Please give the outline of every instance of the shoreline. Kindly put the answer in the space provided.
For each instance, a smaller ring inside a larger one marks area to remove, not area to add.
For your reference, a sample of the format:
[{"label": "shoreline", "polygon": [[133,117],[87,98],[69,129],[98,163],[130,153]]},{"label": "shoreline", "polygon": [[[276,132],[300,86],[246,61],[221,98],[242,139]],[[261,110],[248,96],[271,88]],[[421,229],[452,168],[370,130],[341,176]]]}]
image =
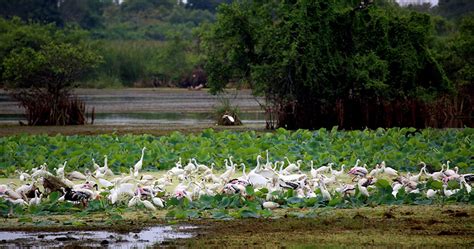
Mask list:
[{"label": "shoreline", "polygon": [[[107,214],[95,213],[84,217],[75,215],[21,216],[31,218],[30,222],[19,222],[21,217],[13,218],[4,218],[0,227],[0,231],[52,231],[111,231],[123,233],[128,232],[136,232],[155,226],[192,226],[193,228],[178,230],[192,234],[192,238],[170,240],[165,242],[167,246],[192,247],[198,248],[207,247],[240,247],[244,246],[259,247],[301,247],[318,245],[323,246],[349,247],[384,246],[435,246],[470,247],[474,246],[474,206],[469,204],[465,205],[423,205],[413,206],[407,205],[368,207],[364,207],[348,209],[326,208],[302,209],[291,208],[274,210],[275,218],[218,220],[207,218],[178,220],[166,219],[167,209],[159,210],[155,212],[136,212],[129,210],[122,214],[123,219],[111,221]],[[77,226],[66,223],[72,217],[77,222],[85,225]],[[308,214],[314,212],[314,217],[298,218],[298,214]],[[42,221],[48,221],[50,225],[35,225]]]}]

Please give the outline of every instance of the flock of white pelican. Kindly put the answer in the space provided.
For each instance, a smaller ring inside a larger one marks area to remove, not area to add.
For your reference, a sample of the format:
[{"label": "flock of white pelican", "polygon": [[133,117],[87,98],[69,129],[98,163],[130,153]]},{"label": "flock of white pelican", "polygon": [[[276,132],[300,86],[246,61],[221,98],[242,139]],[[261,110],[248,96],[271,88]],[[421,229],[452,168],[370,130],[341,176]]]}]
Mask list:
[{"label": "flock of white pelican", "polygon": [[[255,166],[248,172],[245,163],[235,164],[232,156],[224,160],[225,168],[219,171],[214,169],[215,164],[207,165],[199,163],[193,158],[183,164],[181,157],[173,167],[160,177],[142,172],[145,148],[143,147],[140,160],[131,169],[129,173],[118,176],[109,168],[106,155],[102,167],[92,158],[93,171],[86,170],[85,174],[77,171],[66,173],[67,161],[49,173],[46,163],[28,172],[18,171],[22,186],[12,183],[0,185],[0,198],[12,203],[26,206],[40,204],[43,197],[55,191],[60,193],[59,201],[66,201],[85,206],[92,199],[106,198],[112,204],[122,204],[131,207],[141,204],[148,209],[153,210],[165,207],[167,199],[174,197],[179,199],[186,198],[190,201],[198,199],[203,195],[230,194],[246,195],[246,186],[251,185],[256,190],[263,188],[268,189],[265,200],[261,203],[264,208],[272,209],[279,207],[273,194],[292,188],[299,198],[308,198],[320,196],[326,200],[331,200],[336,192],[343,196],[354,195],[357,188],[362,195],[369,196],[375,187],[374,183],[381,178],[390,179],[394,198],[403,187],[406,193],[420,193],[431,199],[438,195],[449,197],[464,188],[469,194],[474,180],[474,174],[460,174],[457,167],[451,169],[448,160],[440,171],[429,172],[425,163],[421,162],[419,172],[403,174],[388,166],[384,161],[370,169],[359,160],[346,172],[344,164],[337,168],[332,163],[314,168],[313,161],[309,162],[309,173],[302,170],[303,160],[292,162],[287,158],[283,161],[270,162],[267,150],[266,160],[258,154]],[[443,189],[418,189],[419,184],[429,179],[440,181],[443,185]],[[459,188],[448,188],[448,181],[457,181]]]}]

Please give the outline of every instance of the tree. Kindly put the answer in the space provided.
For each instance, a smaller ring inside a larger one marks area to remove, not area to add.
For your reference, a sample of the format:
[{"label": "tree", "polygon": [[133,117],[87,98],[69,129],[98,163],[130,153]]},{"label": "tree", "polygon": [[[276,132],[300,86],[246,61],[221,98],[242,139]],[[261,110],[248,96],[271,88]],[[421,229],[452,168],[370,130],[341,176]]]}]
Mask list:
[{"label": "tree", "polygon": [[146,11],[150,9],[158,7],[171,8],[177,5],[177,1],[173,0],[127,0],[122,3],[122,9],[128,12],[139,12]]},{"label": "tree", "polygon": [[439,0],[435,12],[447,18],[452,19],[459,19],[466,15],[468,15],[474,11],[474,1],[470,0]]},{"label": "tree", "polygon": [[215,12],[216,11],[218,6],[222,3],[226,3],[228,4],[232,2],[232,0],[188,0],[186,6],[187,8],[196,9],[207,10],[211,12]]},{"label": "tree", "polygon": [[457,32],[449,36],[438,39],[436,50],[437,54],[436,55],[447,74],[457,88],[467,86],[474,86],[474,13],[461,19]]},{"label": "tree", "polygon": [[44,24],[53,23],[58,26],[63,26],[63,21],[60,15],[59,8],[59,0],[17,0],[13,1],[9,0],[0,0],[0,16],[10,19],[16,16],[21,18],[24,21],[32,21],[39,22]]},{"label": "tree", "polygon": [[[385,122],[377,118],[370,118],[369,107],[375,103],[382,109],[388,105],[403,118],[403,104],[408,103],[407,99],[417,99],[426,98],[451,89],[449,81],[430,50],[432,38],[432,23],[429,15],[403,10],[392,5],[380,7],[375,4],[349,6],[341,1],[275,1],[264,3],[253,1],[238,1],[220,7],[215,24],[203,35],[205,52],[207,56],[206,70],[209,76],[209,84],[213,92],[222,91],[228,82],[235,82],[241,86],[246,84],[251,86],[255,94],[263,94],[270,102],[271,108],[279,117],[279,126],[290,128],[305,128],[330,127],[337,124],[347,128],[354,128],[401,125],[409,121]],[[352,116],[341,118],[349,112]],[[412,125],[416,125],[415,120],[410,120]]]},{"label": "tree", "polygon": [[[36,51],[40,49],[43,46],[52,42],[61,43],[69,43],[76,44],[87,39],[88,34],[85,31],[74,28],[69,28],[59,29],[53,24],[44,25],[39,23],[29,23],[27,24],[17,17],[15,17],[11,20],[7,20],[0,18],[0,33],[3,33],[0,37],[0,77],[2,76],[4,71],[3,66],[3,61],[13,52],[26,48],[30,48]],[[1,79],[0,84],[5,83]]]},{"label": "tree", "polygon": [[70,91],[76,81],[85,75],[89,70],[97,66],[102,58],[93,52],[85,46],[62,43],[56,43],[52,42],[42,46],[38,51],[27,47],[19,49],[11,53],[3,62],[4,70],[2,78],[8,91],[26,108],[28,123],[30,125],[58,125],[81,124],[85,124],[85,112],[84,105],[80,101],[70,98]]},{"label": "tree", "polygon": [[75,23],[81,26],[82,28],[87,29],[100,28],[103,24],[103,13],[105,8],[113,4],[111,0],[61,0],[59,7],[62,19],[67,23]]},{"label": "tree", "polygon": [[187,46],[186,42],[182,40],[182,38],[175,34],[170,42],[166,43],[166,45],[157,53],[153,59],[153,63],[149,66],[148,70],[153,77],[155,81],[160,82],[154,84],[157,85],[167,86],[176,85],[184,77],[186,73],[191,72],[193,67],[189,61],[186,55],[186,50]]},{"label": "tree", "polygon": [[59,29],[52,24],[44,25],[37,23],[26,24],[16,17],[9,21],[0,18],[0,64],[1,82],[11,95],[16,99],[26,108],[28,124],[33,125],[50,125],[81,124],[85,123],[84,112],[84,106],[82,102],[72,97],[70,92],[77,80],[86,76],[87,72],[96,67],[101,61],[101,57],[94,52],[86,42],[87,34],[83,31],[72,28]]}]

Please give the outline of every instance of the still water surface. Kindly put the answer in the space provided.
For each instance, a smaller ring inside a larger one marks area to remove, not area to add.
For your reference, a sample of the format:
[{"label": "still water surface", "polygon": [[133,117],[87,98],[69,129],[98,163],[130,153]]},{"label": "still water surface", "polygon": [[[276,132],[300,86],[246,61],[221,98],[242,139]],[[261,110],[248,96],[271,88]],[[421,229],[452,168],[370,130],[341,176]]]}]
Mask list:
[{"label": "still water surface", "polygon": [[194,235],[189,231],[197,227],[183,226],[176,227],[168,226],[155,226],[157,227],[146,228],[139,232],[120,233],[104,231],[73,231],[51,232],[24,232],[0,231],[0,248],[48,248],[81,247],[124,248],[147,248],[159,245],[167,241],[171,241],[184,238],[190,238]]}]

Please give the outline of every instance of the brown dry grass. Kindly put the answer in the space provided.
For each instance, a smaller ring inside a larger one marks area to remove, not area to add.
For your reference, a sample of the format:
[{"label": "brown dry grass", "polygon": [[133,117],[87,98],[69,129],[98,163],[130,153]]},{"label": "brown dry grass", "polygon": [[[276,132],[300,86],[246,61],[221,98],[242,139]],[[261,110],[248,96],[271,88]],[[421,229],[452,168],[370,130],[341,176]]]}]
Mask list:
[{"label": "brown dry grass", "polygon": [[[328,208],[316,209],[316,216],[312,218],[293,218],[290,214],[295,212],[302,213],[312,211],[308,209],[279,209],[275,211],[276,219],[243,219],[224,221],[206,219],[179,221],[178,223],[192,224],[199,228],[189,230],[197,236],[190,239],[182,239],[166,243],[168,246],[202,248],[294,248],[337,247],[431,247],[474,248],[474,205],[453,205],[445,206],[431,205],[429,206],[381,206],[373,208],[367,207],[351,209],[338,209]],[[32,222],[20,222],[17,218],[3,219],[0,225],[0,230],[27,230],[56,231],[65,229],[72,230],[91,230],[136,231],[143,227],[177,221],[168,221],[164,219],[167,210],[159,210],[155,212],[147,212],[142,210],[137,212],[128,211],[123,214],[123,220],[110,222],[109,217],[105,214],[98,213],[82,217],[66,215],[32,216]],[[84,226],[63,225],[68,221],[82,222]],[[42,222],[48,225],[38,225]]]},{"label": "brown dry grass", "polygon": [[[474,208],[470,205],[456,205],[454,206],[401,206],[351,209],[320,209],[318,217],[309,219],[288,218],[257,220],[216,221],[214,222],[204,221],[196,223],[207,227],[199,230],[197,237],[180,242],[187,247],[206,248],[244,248],[248,247],[267,248],[276,248],[365,247],[452,247],[457,248],[474,246]],[[291,210],[278,210],[283,215]]]}]

